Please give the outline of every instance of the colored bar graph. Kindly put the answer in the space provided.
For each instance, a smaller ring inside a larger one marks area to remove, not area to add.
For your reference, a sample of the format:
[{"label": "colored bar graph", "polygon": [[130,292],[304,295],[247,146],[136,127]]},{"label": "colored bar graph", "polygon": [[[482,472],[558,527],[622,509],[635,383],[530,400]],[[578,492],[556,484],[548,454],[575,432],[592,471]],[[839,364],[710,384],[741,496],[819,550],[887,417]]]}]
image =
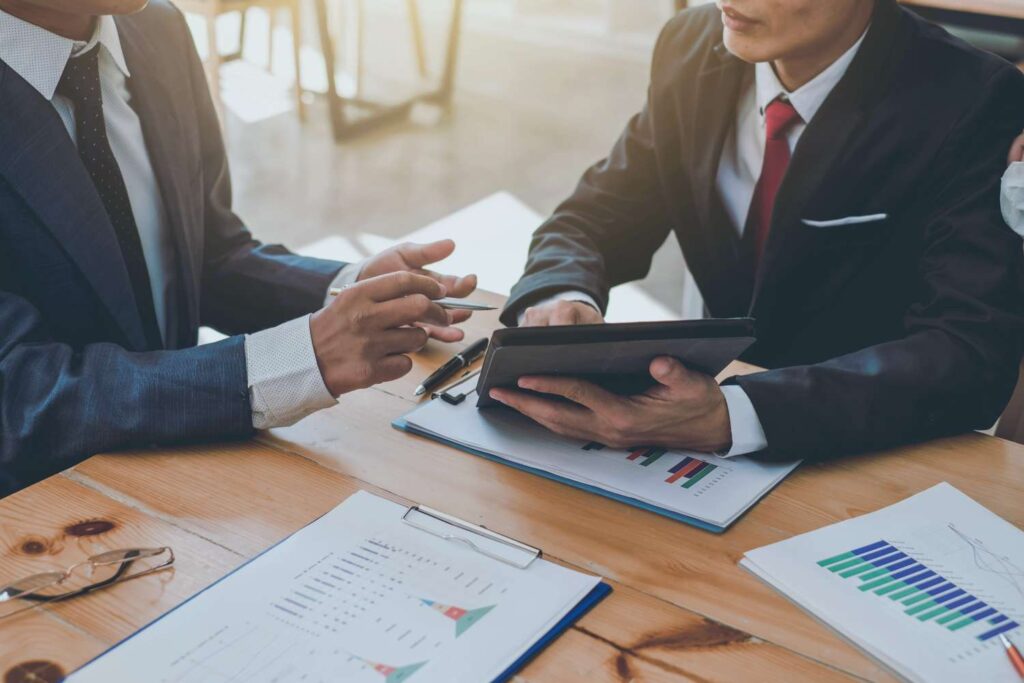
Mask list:
[{"label": "colored bar graph", "polygon": [[706,462],[703,467],[693,473],[687,482],[682,487],[688,489],[696,485],[699,481],[708,475],[716,469],[716,466]]},{"label": "colored bar graph", "polygon": [[635,449],[631,451],[627,458],[628,460],[633,461],[637,460],[639,458],[644,455],[647,449],[643,448],[638,448],[640,449]]},{"label": "colored bar graph", "polygon": [[645,459],[641,462],[641,466],[647,467],[654,463],[667,453],[667,450],[659,448],[651,448],[646,451],[644,455]]},{"label": "colored bar graph", "polygon": [[687,456],[682,463],[678,464],[669,471],[674,473],[665,481],[668,483],[674,483],[683,477],[687,477],[694,471],[702,465],[703,461]]},{"label": "colored bar graph", "polygon": [[[831,556],[816,562],[819,566],[843,580],[855,580],[859,592],[888,597],[894,604],[899,604],[904,613],[918,622],[932,622],[954,632],[976,624],[984,626],[973,632],[976,640],[985,641],[1017,628],[1021,625],[977,598],[928,567],[924,563],[885,541],[876,542]],[[687,484],[705,473],[702,468],[690,474]]]}]

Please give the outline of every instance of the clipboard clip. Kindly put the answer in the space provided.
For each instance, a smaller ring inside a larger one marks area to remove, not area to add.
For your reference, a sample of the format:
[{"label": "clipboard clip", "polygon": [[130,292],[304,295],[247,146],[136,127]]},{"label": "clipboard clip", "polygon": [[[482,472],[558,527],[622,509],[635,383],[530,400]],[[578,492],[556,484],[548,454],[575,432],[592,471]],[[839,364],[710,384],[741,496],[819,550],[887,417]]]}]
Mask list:
[{"label": "clipboard clip", "polygon": [[474,381],[471,386],[465,386],[469,382],[478,378],[480,374],[479,368],[478,370],[468,373],[447,387],[443,391],[432,394],[432,398],[439,398],[451,405],[458,405],[463,402],[466,398],[476,390],[477,383]]},{"label": "clipboard clip", "polygon": [[485,527],[469,523],[455,517],[425,506],[415,505],[408,508],[402,518],[404,523],[447,541],[461,545],[490,558],[520,569],[526,569],[537,559],[542,556],[542,550],[490,530]]}]

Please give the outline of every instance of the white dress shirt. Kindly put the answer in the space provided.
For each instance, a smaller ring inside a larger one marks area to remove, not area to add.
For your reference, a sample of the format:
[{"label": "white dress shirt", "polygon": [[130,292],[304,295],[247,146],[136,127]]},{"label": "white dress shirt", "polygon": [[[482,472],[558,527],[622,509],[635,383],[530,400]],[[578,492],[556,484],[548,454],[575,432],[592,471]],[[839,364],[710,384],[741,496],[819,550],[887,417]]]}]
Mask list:
[{"label": "white dress shirt", "polygon": [[[829,95],[845,74],[863,42],[865,32],[853,46],[813,79],[795,91],[790,92],[782,85],[770,63],[764,62],[755,64],[753,79],[746,86],[738,101],[735,127],[730,130],[724,143],[716,178],[716,186],[734,228],[742,235],[763,162],[766,138],[765,125],[765,108],[774,100],[781,97],[787,98],[803,121],[792,126],[786,136],[792,153],[800,137]],[[755,409],[745,391],[738,386],[724,386],[722,391],[726,401],[731,425],[732,445],[729,451],[721,455],[728,457],[756,452],[767,447],[767,439]],[[559,300],[581,301],[598,309],[596,302],[585,292],[566,291],[541,301],[537,305]]]},{"label": "white dress shirt", "polygon": [[[110,146],[123,176],[149,273],[157,319],[163,338],[167,341],[176,266],[173,234],[168,226],[163,201],[146,146],[141,124],[130,104],[131,97],[127,84],[129,73],[114,19],[108,15],[99,18],[90,41],[73,41],[0,11],[0,58],[54,106],[73,141],[76,137],[73,102],[55,92],[68,60],[101,45],[98,62],[106,130]],[[254,427],[263,428],[288,425],[319,409],[336,404],[323,382],[314,354],[309,326],[309,315],[245,337],[246,362]],[[343,269],[331,286],[341,286],[355,281],[362,265],[354,264]]]}]

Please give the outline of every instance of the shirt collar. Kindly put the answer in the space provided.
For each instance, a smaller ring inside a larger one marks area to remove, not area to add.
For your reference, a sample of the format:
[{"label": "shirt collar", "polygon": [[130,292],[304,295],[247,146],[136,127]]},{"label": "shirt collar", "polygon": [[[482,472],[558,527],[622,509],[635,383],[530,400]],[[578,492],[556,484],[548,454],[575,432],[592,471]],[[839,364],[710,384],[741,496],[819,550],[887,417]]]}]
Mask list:
[{"label": "shirt collar", "polygon": [[765,109],[770,103],[781,96],[786,97],[800,116],[804,123],[810,123],[831,92],[843,77],[856,55],[867,33],[866,29],[856,43],[828,67],[810,81],[793,92],[788,92],[778,78],[770,62],[760,62],[755,65],[756,102],[763,123]]},{"label": "shirt collar", "polygon": [[52,100],[61,77],[69,59],[86,52],[97,45],[102,45],[113,62],[126,77],[130,76],[125,60],[116,24],[112,16],[100,16],[90,41],[76,41],[58,35],[6,13],[0,10],[0,59],[21,76],[47,100]]}]

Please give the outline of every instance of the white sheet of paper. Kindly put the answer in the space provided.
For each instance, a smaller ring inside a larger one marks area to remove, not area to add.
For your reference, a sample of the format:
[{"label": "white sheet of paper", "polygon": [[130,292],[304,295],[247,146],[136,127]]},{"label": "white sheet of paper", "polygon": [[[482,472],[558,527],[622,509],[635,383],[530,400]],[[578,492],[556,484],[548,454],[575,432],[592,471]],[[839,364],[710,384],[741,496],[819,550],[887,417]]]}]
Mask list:
[{"label": "white sheet of paper", "polygon": [[441,400],[431,401],[405,416],[406,422],[417,430],[520,464],[545,471],[570,480],[605,490],[725,528],[796,467],[799,463],[766,463],[742,456],[728,459],[708,455],[647,448],[624,451],[584,444],[557,435],[511,409],[500,407],[477,409],[475,392],[455,407]]},{"label": "white sheet of paper", "polygon": [[405,507],[361,491],[341,505],[71,676],[72,683],[142,680],[167,683],[288,682],[444,683],[493,680],[543,636],[594,588],[600,580],[539,559],[524,571],[501,563],[402,523]]},{"label": "white sheet of paper", "polygon": [[1024,645],[1024,533],[945,482],[887,508],[748,552],[740,563],[901,675],[912,680],[933,683],[976,681],[1018,683],[1018,679],[997,636],[1001,632],[1020,647]]}]

